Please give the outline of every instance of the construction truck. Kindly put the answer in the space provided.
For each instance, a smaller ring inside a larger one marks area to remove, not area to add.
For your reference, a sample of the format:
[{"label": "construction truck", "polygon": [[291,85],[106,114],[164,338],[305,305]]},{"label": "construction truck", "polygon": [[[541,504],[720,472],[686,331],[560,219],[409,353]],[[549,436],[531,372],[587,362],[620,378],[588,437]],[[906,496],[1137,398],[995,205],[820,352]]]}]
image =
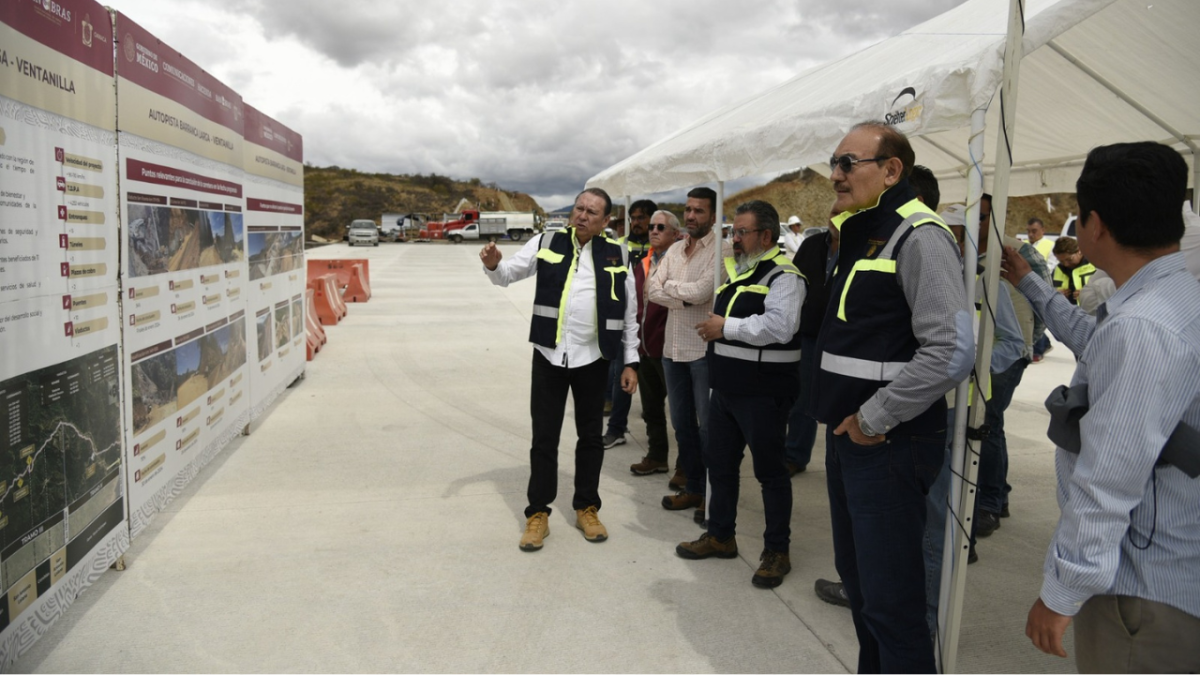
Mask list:
[{"label": "construction truck", "polygon": [[466,240],[479,240],[496,241],[506,236],[513,241],[519,241],[536,233],[539,222],[539,216],[533,212],[482,212],[475,210],[465,210],[460,214],[448,215],[444,217],[439,233],[435,228],[427,228],[431,238],[440,238],[449,239],[457,243]]}]

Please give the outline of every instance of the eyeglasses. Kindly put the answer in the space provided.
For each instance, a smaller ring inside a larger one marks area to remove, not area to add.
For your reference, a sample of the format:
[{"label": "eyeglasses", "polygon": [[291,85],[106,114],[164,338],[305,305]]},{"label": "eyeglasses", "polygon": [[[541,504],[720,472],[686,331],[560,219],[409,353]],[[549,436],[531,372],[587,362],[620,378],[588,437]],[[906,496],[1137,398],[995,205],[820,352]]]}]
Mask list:
[{"label": "eyeglasses", "polygon": [[762,231],[762,228],[750,229],[749,230],[740,228],[733,230],[733,236],[736,238],[745,238],[748,234],[756,232]]},{"label": "eyeglasses", "polygon": [[660,223],[658,224],[650,224],[648,227],[649,231],[667,231],[669,227],[665,224]]},{"label": "eyeglasses", "polygon": [[864,158],[858,159],[848,155],[832,156],[829,163],[832,172],[840,168],[843,173],[847,174],[851,172],[856,164],[867,162],[877,162],[891,159],[891,157],[886,157]]}]

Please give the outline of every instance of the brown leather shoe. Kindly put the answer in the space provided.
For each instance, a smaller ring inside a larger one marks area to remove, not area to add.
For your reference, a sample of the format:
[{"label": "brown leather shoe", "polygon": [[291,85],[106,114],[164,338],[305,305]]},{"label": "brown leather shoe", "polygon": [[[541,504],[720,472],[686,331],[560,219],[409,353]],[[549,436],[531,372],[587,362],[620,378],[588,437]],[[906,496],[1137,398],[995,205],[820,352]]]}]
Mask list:
[{"label": "brown leather shoe", "polygon": [[669,495],[664,497],[661,502],[664,509],[671,510],[682,510],[692,508],[704,510],[705,506],[703,495],[681,491],[673,495]]},{"label": "brown leather shoe", "polygon": [[632,474],[641,476],[650,475],[654,473],[664,473],[668,471],[668,463],[652,460],[649,456],[645,456],[639,463],[631,464],[630,469]]},{"label": "brown leather shoe", "polygon": [[677,555],[683,558],[696,560],[714,557],[729,559],[737,557],[738,553],[735,537],[731,537],[723,542],[705,532],[697,541],[680,543],[676,548]]},{"label": "brown leather shoe", "polygon": [[676,490],[685,490],[687,483],[687,478],[683,471],[677,468],[669,482],[669,488]]},{"label": "brown leather shoe", "polygon": [[597,543],[605,541],[608,536],[607,530],[598,518],[597,507],[590,506],[585,509],[576,511],[577,517],[577,528],[582,531],[586,540],[590,542]]},{"label": "brown leather shoe", "polygon": [[783,577],[791,571],[790,556],[786,553],[764,550],[760,557],[761,565],[752,577],[752,584],[757,587],[764,588],[773,588],[778,586],[783,582]]},{"label": "brown leather shoe", "polygon": [[540,550],[543,546],[543,539],[549,535],[548,520],[548,514],[545,512],[538,512],[528,518],[525,532],[521,538],[519,546],[522,551],[530,552]]}]

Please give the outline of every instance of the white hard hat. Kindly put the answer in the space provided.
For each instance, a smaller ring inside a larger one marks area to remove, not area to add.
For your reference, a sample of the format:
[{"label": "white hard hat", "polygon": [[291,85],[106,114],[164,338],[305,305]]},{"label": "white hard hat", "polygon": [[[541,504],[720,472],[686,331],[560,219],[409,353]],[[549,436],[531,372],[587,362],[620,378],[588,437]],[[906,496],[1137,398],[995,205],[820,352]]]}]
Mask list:
[{"label": "white hard hat", "polygon": [[787,224],[788,226],[797,225],[803,225],[801,220],[797,215],[793,215],[788,219]]},{"label": "white hard hat", "polygon": [[945,208],[940,215],[945,223],[949,226],[965,226],[965,215],[966,209],[964,205],[958,204],[953,204]]}]

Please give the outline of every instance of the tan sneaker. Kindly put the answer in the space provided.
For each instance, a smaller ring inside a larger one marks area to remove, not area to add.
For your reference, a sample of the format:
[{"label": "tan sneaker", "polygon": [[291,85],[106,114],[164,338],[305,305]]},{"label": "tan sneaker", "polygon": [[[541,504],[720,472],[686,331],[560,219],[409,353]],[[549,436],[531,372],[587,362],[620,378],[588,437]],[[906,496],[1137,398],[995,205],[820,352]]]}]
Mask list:
[{"label": "tan sneaker", "polygon": [[715,557],[728,559],[737,557],[738,553],[735,536],[723,542],[705,532],[697,541],[680,543],[676,549],[676,554],[683,558],[696,560],[711,557]]},{"label": "tan sneaker", "polygon": [[684,490],[687,485],[687,478],[683,471],[677,468],[669,482],[669,488],[677,490]]},{"label": "tan sneaker", "polygon": [[630,466],[631,473],[635,475],[650,475],[654,473],[664,473],[668,471],[668,463],[652,460],[649,456],[645,456],[641,461]]},{"label": "tan sneaker", "polygon": [[590,542],[597,543],[605,541],[608,536],[605,526],[600,522],[597,512],[597,507],[590,506],[585,509],[576,511],[577,517],[577,528],[582,531],[586,540]]},{"label": "tan sneaker", "polygon": [[790,572],[791,568],[789,554],[774,551],[764,550],[760,557],[761,565],[752,577],[752,584],[757,587],[764,588],[774,588],[781,584],[784,576]]},{"label": "tan sneaker", "polygon": [[528,518],[525,532],[521,538],[519,546],[521,550],[529,552],[540,550],[543,546],[543,539],[549,535],[548,520],[548,514],[545,512],[538,512]]}]

